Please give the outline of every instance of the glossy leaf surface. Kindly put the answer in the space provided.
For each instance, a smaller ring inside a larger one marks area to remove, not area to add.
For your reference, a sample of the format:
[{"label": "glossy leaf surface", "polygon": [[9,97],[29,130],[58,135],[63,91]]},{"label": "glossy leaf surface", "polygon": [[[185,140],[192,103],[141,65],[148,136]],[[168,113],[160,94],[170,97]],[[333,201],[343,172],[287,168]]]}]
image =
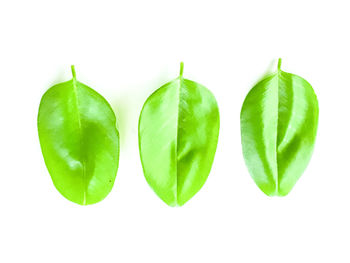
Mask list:
[{"label": "glossy leaf surface", "polygon": [[143,107],[139,121],[139,150],[145,177],[150,186],[163,201],[171,206],[180,206],[184,204],[198,192],[204,184],[209,174],[213,162],[218,140],[219,128],[219,111],[215,98],[207,88],[195,82],[183,78],[183,65],[181,62],[180,76],[157,90],[148,98]]},{"label": "glossy leaf surface", "polygon": [[296,75],[284,72],[280,69],[281,61],[279,60],[277,72],[267,77],[254,86],[247,96],[243,104],[241,112],[241,134],[243,153],[246,164],[252,177],[260,189],[266,194],[270,196],[283,196],[288,194],[304,171],[308,164],[312,154],[316,137],[318,122],[318,101],[313,89],[307,81]]},{"label": "glossy leaf surface", "polygon": [[95,91],[82,83],[76,80],[75,71],[72,65],[73,79],[69,81],[51,87],[42,97],[38,115],[38,130],[41,147],[45,162],[54,184],[58,191],[70,201],[83,205],[94,204],[105,198],[112,189],[118,168],[119,154],[119,135],[116,125],[116,119],[113,110],[105,99]]}]

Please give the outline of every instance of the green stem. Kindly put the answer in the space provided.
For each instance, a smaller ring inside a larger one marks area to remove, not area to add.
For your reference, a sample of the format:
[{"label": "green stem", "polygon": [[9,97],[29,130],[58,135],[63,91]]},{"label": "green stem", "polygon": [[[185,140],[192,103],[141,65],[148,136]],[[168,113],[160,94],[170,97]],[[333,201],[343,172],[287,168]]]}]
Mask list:
[{"label": "green stem", "polygon": [[182,61],[180,64],[180,77],[184,76],[183,75],[183,72],[184,64]]},{"label": "green stem", "polygon": [[73,65],[71,65],[71,69],[74,81],[76,78],[75,66]]},{"label": "green stem", "polygon": [[279,58],[278,63],[278,71],[282,70],[281,69],[281,66],[282,60],[283,59]]}]

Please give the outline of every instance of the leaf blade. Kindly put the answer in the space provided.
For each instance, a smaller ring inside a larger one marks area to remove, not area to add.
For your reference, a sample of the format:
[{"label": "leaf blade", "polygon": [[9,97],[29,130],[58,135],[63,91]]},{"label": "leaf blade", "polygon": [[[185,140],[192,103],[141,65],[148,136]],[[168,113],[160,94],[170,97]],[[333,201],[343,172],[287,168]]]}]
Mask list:
[{"label": "leaf blade", "polygon": [[[180,76],[174,80],[166,84],[154,92],[146,101],[141,112],[139,120],[139,146],[141,162],[147,182],[159,197],[170,206],[182,206],[198,192],[208,177],[215,153],[219,129],[219,113],[215,98],[203,85],[182,78],[183,66],[181,64]],[[198,138],[198,130],[202,134],[206,131],[213,135]],[[205,100],[212,103],[207,108],[203,107]],[[209,118],[203,118],[206,113],[210,113]],[[205,149],[202,147],[205,140]]]},{"label": "leaf blade", "polygon": [[60,193],[70,201],[83,205],[97,203],[106,197],[112,188],[118,167],[119,157],[119,133],[116,127],[116,118],[108,102],[99,94],[87,86],[75,80],[73,71],[73,79],[69,81],[52,86],[43,96],[40,104],[38,116],[38,130],[40,143],[45,162],[55,186]]},{"label": "leaf blade", "polygon": [[[291,190],[306,168],[312,154],[316,138],[318,119],[318,105],[317,98],[310,84],[305,80],[298,76],[281,70],[279,60],[278,71],[270,76],[257,83],[248,94],[243,104],[241,112],[241,135],[243,155],[250,174],[260,189],[266,194],[270,196],[276,195],[281,196],[287,195]],[[269,93],[272,93],[273,99],[269,101],[265,99]],[[264,155],[269,157],[264,159]],[[266,167],[271,167],[271,169],[266,169]],[[257,94],[255,97],[251,94]]]},{"label": "leaf blade", "polygon": [[[245,158],[249,172],[253,175],[258,175],[253,178],[261,190],[268,195],[273,195],[276,188],[277,168],[275,148],[276,150],[276,143],[275,136],[277,136],[277,95],[276,91],[277,87],[276,82],[276,75],[274,74],[258,83],[248,94],[243,104],[241,112],[241,133],[243,154]],[[271,89],[267,88],[271,86]]]},{"label": "leaf blade", "polygon": [[[278,155],[278,164],[280,188],[279,191],[280,195],[283,196],[289,193],[306,168],[311,158],[316,138],[318,122],[318,103],[317,98],[310,84],[305,80],[299,76],[281,71],[280,73],[283,85],[280,85],[280,92],[284,90],[284,94],[290,93],[284,98],[290,98],[290,102],[284,101],[280,99],[281,104],[280,109],[288,108],[284,104],[290,105],[289,116],[285,116],[285,112],[280,110],[279,119],[282,124],[280,125],[281,135],[278,141],[277,149]],[[282,125],[286,125],[285,129]]]}]

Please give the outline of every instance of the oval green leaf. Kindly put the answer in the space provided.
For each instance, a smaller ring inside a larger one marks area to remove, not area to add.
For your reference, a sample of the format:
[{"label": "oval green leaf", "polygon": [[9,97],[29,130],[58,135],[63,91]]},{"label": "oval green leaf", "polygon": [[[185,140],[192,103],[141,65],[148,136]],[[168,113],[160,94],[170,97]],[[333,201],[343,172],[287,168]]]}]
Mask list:
[{"label": "oval green leaf", "polygon": [[112,189],[118,168],[119,154],[119,135],[116,125],[116,118],[112,109],[106,100],[94,90],[76,80],[74,66],[72,66],[73,79],[69,81],[55,85],[48,90],[41,99],[38,116],[38,130],[40,143],[45,163],[55,186],[60,193],[69,200],[81,205],[94,204],[104,199]]},{"label": "oval green leaf", "polygon": [[319,111],[317,98],[311,85],[304,79],[296,75],[285,72],[281,70],[281,59],[279,59],[278,68],[277,72],[267,77],[254,86],[246,97],[241,110],[241,136],[243,153],[246,164],[251,175],[255,182],[262,191],[269,196],[284,196],[289,193],[306,168],[312,155],[316,137],[318,122],[318,115]]},{"label": "oval green leaf", "polygon": [[181,63],[180,76],[157,90],[148,98],[144,105],[139,118],[139,147],[141,160],[145,177],[150,186],[163,201],[170,206],[182,206],[198,192],[204,184],[210,172],[217,146],[219,130],[219,110],[214,96],[207,88],[195,82],[183,78],[183,63]]}]

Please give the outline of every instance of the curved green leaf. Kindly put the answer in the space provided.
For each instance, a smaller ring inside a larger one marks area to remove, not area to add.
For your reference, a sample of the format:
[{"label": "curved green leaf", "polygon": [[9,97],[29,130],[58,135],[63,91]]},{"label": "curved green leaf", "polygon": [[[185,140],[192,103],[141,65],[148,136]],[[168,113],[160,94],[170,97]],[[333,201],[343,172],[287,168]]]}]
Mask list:
[{"label": "curved green leaf", "polygon": [[311,157],[316,137],[318,122],[318,103],[317,98],[310,84],[302,78],[296,75],[284,72],[280,69],[281,63],[280,58],[277,72],[267,77],[254,86],[247,96],[243,104],[241,112],[241,132],[242,146],[244,158],[249,171],[252,177],[260,189],[266,194],[270,196],[283,196],[288,194],[302,174],[306,167]]},{"label": "curved green leaf", "polygon": [[58,191],[70,201],[83,205],[94,204],[104,199],[112,189],[118,168],[119,154],[119,135],[116,125],[116,119],[113,110],[105,99],[92,89],[76,80],[74,67],[72,66],[73,79],[69,81],[51,87],[42,97],[38,115],[38,130],[41,147],[45,162],[54,184]]},{"label": "curved green leaf", "polygon": [[210,91],[200,84],[183,78],[183,63],[181,63],[180,76],[157,90],[147,99],[140,114],[139,125],[139,147],[141,160],[146,180],[160,198],[170,206],[180,206],[184,204],[198,192],[204,184],[210,172],[216,149],[219,131],[219,112],[216,100]]}]

